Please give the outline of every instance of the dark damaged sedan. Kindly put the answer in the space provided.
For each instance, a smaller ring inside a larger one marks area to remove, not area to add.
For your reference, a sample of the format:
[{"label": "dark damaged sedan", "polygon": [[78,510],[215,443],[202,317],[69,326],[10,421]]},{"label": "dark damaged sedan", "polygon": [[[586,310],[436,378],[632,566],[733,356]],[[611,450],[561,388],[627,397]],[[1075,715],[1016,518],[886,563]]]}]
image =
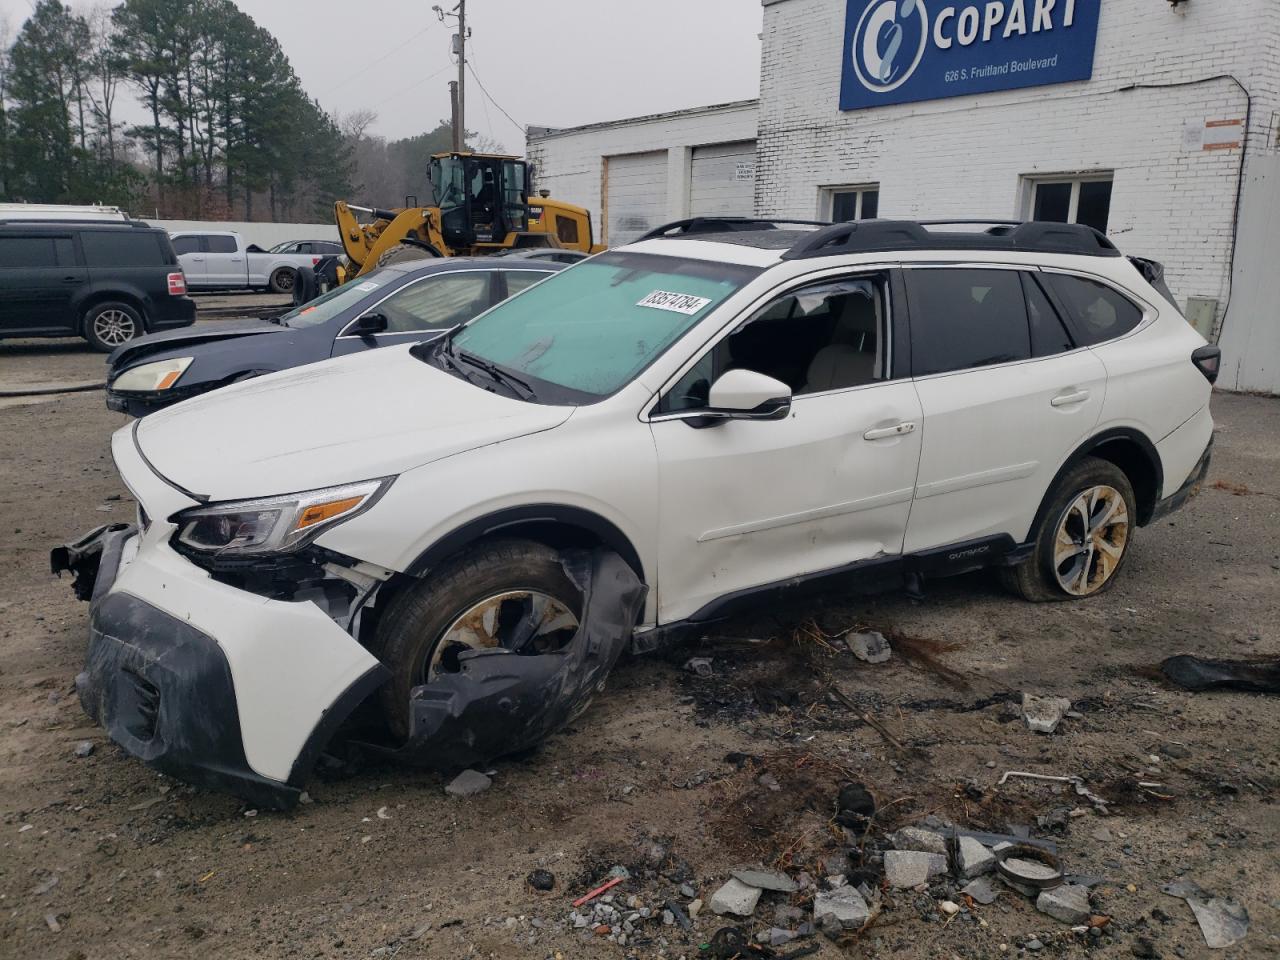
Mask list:
[{"label": "dark damaged sedan", "polygon": [[432,339],[564,267],[561,263],[539,260],[480,258],[454,258],[390,265],[334,290],[273,320],[210,324],[141,337],[115,350],[108,359],[107,407],[138,417],[228,384],[293,367],[375,348]]}]

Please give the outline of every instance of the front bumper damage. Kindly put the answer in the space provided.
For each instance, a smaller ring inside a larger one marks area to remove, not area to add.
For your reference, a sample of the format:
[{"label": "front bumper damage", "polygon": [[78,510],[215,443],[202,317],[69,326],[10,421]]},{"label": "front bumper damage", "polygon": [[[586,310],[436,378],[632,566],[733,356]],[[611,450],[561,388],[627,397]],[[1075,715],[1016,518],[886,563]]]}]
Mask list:
[{"label": "front bumper damage", "polygon": [[[388,677],[385,667],[313,602],[274,601],[216,581],[153,536],[129,524],[102,527],[51,552],[53,572],[72,571],[76,595],[91,602],[89,645],[85,667],[75,682],[83,708],[123,749],[155,769],[193,784],[230,792],[261,808],[290,809],[297,801],[317,759],[342,723]],[[638,577],[616,553],[582,551],[566,557],[566,569],[585,595],[580,630],[562,651],[538,655],[486,652],[460,656],[461,670],[413,691],[411,737],[400,747],[364,743],[382,756],[444,770],[484,761],[527,748],[582,712],[629,641],[646,592]]]}]

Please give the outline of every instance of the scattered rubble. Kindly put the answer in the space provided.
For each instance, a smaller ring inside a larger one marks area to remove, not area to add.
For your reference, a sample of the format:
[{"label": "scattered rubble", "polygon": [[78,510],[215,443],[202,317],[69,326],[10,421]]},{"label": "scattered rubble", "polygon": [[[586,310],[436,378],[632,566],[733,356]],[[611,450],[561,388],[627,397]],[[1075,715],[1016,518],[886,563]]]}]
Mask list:
[{"label": "scattered rubble", "polygon": [[1205,891],[1192,881],[1183,878],[1166,885],[1161,889],[1168,895],[1184,899],[1190,907],[1199,925],[1207,946],[1212,949],[1223,949],[1238,943],[1247,935],[1250,921],[1247,911],[1242,905],[1230,899],[1217,897]]},{"label": "scattered rubble", "polygon": [[88,758],[94,751],[94,744],[90,741],[81,741],[74,747],[74,755],[79,758]]},{"label": "scattered rubble", "polygon": [[973,879],[993,870],[996,863],[996,857],[987,847],[975,838],[961,835],[957,840],[957,866],[962,877],[966,879]]},{"label": "scattered rubble", "polygon": [[833,916],[842,930],[855,930],[861,928],[871,916],[871,910],[863,896],[854,888],[844,884],[832,890],[819,892],[814,896],[813,907],[814,922],[821,924],[829,917]]},{"label": "scattered rubble", "polygon": [[947,859],[945,855],[924,852],[892,850],[884,853],[884,865],[885,877],[890,887],[902,889],[915,887],[926,882],[929,878],[945,873],[947,869]]},{"label": "scattered rubble", "polygon": [[762,892],[761,888],[746,884],[734,877],[732,877],[713,894],[708,904],[713,912],[719,915],[730,914],[747,917],[753,914]]},{"label": "scattered rubble", "polygon": [[798,883],[784,873],[757,867],[739,867],[730,871],[731,876],[743,884],[765,890],[789,893],[799,889]]},{"label": "scattered rubble", "polygon": [[1086,887],[1069,884],[1064,884],[1043,891],[1037,896],[1036,909],[1066,924],[1075,925],[1087,923],[1092,914],[1089,899],[1089,892]]},{"label": "scattered rubble", "polygon": [[933,831],[914,827],[907,827],[899,830],[890,836],[890,840],[896,849],[904,851],[914,851],[946,855],[947,851],[946,839],[940,834]]},{"label": "scattered rubble", "polygon": [[961,889],[961,894],[970,897],[979,904],[988,905],[993,902],[999,895],[999,889],[989,877],[985,876],[974,880]]},{"label": "scattered rubble", "polygon": [[1034,695],[1023,692],[1022,710],[1025,723],[1031,731],[1044,734],[1053,734],[1066,714],[1071,708],[1071,701],[1065,698]]},{"label": "scattered rubble", "polygon": [[527,882],[531,888],[540,891],[549,891],[553,889],[556,881],[554,874],[547,870],[543,869],[535,869],[527,876]]},{"label": "scattered rubble", "polygon": [[892,652],[889,642],[881,633],[873,631],[847,633],[844,638],[846,645],[852,654],[860,660],[873,664],[877,664],[885,662],[891,658]]},{"label": "scattered rubble", "polygon": [[687,660],[683,668],[688,672],[702,678],[709,678],[713,676],[714,672],[711,658],[699,657],[694,657]]},{"label": "scattered rubble", "polygon": [[492,778],[476,770],[468,769],[459,774],[444,788],[447,794],[458,797],[469,797],[487,790],[492,784]]}]

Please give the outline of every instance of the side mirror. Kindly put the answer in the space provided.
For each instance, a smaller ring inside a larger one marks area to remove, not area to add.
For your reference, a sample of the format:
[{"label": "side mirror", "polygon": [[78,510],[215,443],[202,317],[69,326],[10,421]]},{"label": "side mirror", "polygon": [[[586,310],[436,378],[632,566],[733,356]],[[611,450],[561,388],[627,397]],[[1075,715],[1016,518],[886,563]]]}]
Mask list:
[{"label": "side mirror", "polygon": [[370,336],[387,331],[388,321],[386,315],[379,313],[368,313],[357,318],[354,324],[353,331],[355,335],[363,337]]},{"label": "side mirror", "polygon": [[697,412],[702,416],[714,420],[740,419],[753,420],[774,420],[786,418],[791,409],[792,389],[781,381],[757,372],[745,369],[734,369],[723,374],[710,387],[708,408]]}]

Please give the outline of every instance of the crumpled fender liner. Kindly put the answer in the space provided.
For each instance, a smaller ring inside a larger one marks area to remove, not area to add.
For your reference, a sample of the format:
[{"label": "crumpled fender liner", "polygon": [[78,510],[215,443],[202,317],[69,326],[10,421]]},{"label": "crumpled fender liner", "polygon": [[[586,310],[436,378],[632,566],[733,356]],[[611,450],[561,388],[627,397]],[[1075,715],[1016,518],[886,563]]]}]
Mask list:
[{"label": "crumpled fender liner", "polygon": [[403,747],[377,750],[400,761],[445,771],[481,763],[531,747],[583,711],[629,643],[648,590],[632,568],[614,551],[567,551],[562,560],[567,575],[584,593],[580,629],[562,650],[529,656],[506,650],[470,651],[459,656],[460,670],[413,689],[411,696],[411,732]]}]

